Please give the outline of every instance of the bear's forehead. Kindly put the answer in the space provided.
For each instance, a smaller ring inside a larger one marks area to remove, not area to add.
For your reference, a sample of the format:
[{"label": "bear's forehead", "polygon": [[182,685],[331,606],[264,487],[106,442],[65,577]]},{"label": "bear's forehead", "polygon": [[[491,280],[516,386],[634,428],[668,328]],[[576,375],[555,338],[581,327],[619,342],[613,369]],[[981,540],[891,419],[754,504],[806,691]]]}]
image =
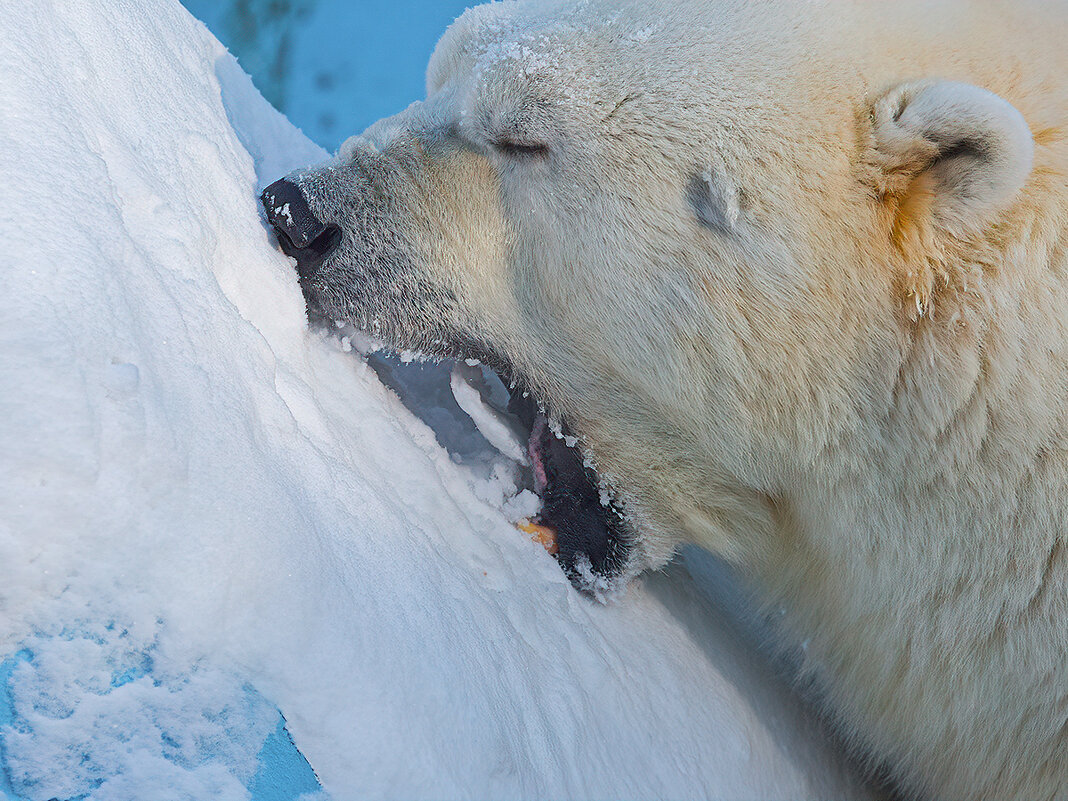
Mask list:
[{"label": "bear's forehead", "polygon": [[[483,5],[469,10],[455,23],[438,46],[438,52],[449,65],[438,77],[439,83],[458,78],[483,83],[493,83],[515,79],[559,82],[561,76],[572,78],[579,74],[580,60],[589,53],[594,35],[593,21],[584,18],[583,9],[570,6],[550,10],[552,4],[519,2]],[[431,63],[430,74],[435,71]]]},{"label": "bear's forehead", "polygon": [[714,10],[735,3],[680,0],[665,5],[639,0],[518,0],[480,5],[466,11],[443,35],[427,69],[428,96],[450,85],[468,96],[519,98],[533,92],[538,100],[580,108],[583,102],[593,102],[625,84],[628,90],[670,91],[672,97],[685,100],[715,86],[728,96],[734,89],[765,81],[782,72],[771,64],[789,47],[789,39],[771,42],[775,46],[758,48],[747,45],[746,20]]},{"label": "bear's forehead", "polygon": [[471,8],[458,18],[443,36],[428,67],[428,91],[432,93],[450,83],[471,81],[492,87],[531,81],[567,94],[583,93],[602,80],[642,62],[643,50],[649,61],[659,61],[655,54],[670,25],[665,14],[652,14],[644,3],[608,2],[597,0],[519,0],[515,2],[491,3]]}]

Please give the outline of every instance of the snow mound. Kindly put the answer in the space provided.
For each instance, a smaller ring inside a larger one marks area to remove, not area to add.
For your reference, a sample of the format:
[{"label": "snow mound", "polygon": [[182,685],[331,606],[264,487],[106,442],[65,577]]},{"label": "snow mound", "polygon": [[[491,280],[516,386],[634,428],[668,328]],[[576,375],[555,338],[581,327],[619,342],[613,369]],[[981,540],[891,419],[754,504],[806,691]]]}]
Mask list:
[{"label": "snow mound", "polygon": [[307,327],[292,266],[273,246],[257,211],[258,188],[323,154],[262,100],[225,50],[173,0],[111,3],[107,15],[91,0],[26,0],[7,9],[0,24],[0,177],[8,193],[0,214],[7,264],[0,313],[0,792],[14,799],[287,799],[379,797],[622,797],[841,798],[865,795],[796,703],[735,639],[680,565],[638,582],[617,605],[600,606],[576,594],[548,554],[516,531],[502,512],[515,492],[505,469],[476,471],[458,464],[360,358]]}]

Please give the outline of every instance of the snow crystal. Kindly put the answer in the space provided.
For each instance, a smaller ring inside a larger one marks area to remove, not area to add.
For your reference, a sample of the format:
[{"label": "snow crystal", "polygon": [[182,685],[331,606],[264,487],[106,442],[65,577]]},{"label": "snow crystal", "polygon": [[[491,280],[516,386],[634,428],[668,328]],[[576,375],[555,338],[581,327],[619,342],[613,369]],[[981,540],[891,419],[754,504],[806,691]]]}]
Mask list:
[{"label": "snow crystal", "polygon": [[534,517],[539,511],[541,507],[541,499],[529,489],[525,489],[504,502],[501,509],[510,521],[516,522]]},{"label": "snow crystal", "polygon": [[657,24],[648,25],[630,33],[626,37],[627,41],[639,44],[647,42],[651,38],[663,28],[663,23],[655,23]]},{"label": "snow crystal", "polygon": [[287,201],[283,206],[274,208],[274,215],[284,215],[286,218],[289,225],[293,226],[293,217],[290,210],[290,205]]}]

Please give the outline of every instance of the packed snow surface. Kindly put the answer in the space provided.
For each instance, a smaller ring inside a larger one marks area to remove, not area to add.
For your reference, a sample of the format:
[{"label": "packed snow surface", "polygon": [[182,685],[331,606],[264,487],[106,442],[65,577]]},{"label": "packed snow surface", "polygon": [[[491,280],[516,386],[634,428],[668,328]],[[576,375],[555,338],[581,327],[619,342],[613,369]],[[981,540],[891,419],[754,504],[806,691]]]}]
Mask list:
[{"label": "packed snow surface", "polygon": [[0,23],[0,178],[7,192],[0,213],[7,267],[0,302],[0,795],[16,799],[223,799],[579,797],[839,798],[864,796],[817,727],[732,633],[682,565],[638,581],[616,603],[600,605],[574,592],[553,560],[509,522],[527,502],[505,457],[453,458],[364,361],[332,337],[308,330],[292,265],[273,245],[256,207],[260,187],[323,154],[262,100],[231,57],[175,0],[115,0],[104,15],[93,0],[24,0],[7,8]]}]

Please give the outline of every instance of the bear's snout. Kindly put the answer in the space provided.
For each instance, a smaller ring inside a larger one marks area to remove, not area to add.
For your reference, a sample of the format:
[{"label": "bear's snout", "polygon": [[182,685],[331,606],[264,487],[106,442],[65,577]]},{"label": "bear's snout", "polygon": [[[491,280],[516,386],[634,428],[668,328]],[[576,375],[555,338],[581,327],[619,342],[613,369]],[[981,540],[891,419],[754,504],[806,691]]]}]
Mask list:
[{"label": "bear's snout", "polygon": [[319,266],[336,250],[341,241],[341,231],[337,226],[325,224],[315,216],[300,188],[284,178],[266,187],[260,198],[268,221],[274,229],[282,250],[297,261],[297,270],[302,279],[311,277]]}]

